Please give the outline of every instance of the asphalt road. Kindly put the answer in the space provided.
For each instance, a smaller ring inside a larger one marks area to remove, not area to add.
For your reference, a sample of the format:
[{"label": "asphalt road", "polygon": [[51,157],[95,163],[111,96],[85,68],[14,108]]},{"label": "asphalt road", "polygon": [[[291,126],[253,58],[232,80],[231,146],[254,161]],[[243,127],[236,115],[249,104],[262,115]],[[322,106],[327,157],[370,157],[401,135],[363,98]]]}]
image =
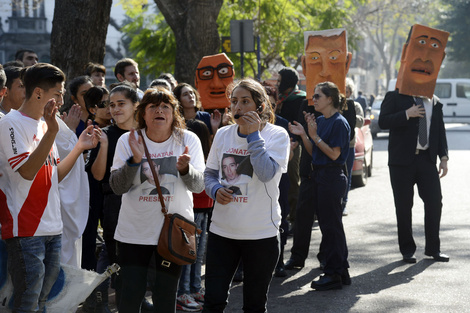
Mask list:
[{"label": "asphalt road", "polygon": [[[448,175],[442,179],[443,209],[441,224],[441,250],[450,256],[450,263],[439,263],[424,255],[423,205],[416,192],[413,214],[415,240],[417,244],[416,256],[419,261],[415,264],[407,264],[401,261],[401,256],[398,249],[394,205],[387,164],[387,154],[388,134],[380,134],[374,142],[374,152],[373,173],[365,187],[355,189],[350,192],[348,207],[349,215],[343,218],[349,249],[350,272],[352,279],[352,285],[339,290],[320,292],[310,289],[310,283],[321,273],[315,256],[321,239],[318,225],[313,225],[310,255],[306,262],[306,266],[300,271],[288,271],[288,278],[273,278],[270,290],[268,304],[268,312],[276,313],[343,312],[460,312],[470,312],[470,226],[470,192],[469,187],[470,161],[470,125],[448,125],[448,138],[450,154]],[[242,283],[236,283],[232,287],[226,313],[242,312]],[[285,260],[289,258],[292,239],[289,239],[285,252]]]},{"label": "asphalt road", "polygon": [[[316,256],[321,237],[317,224],[313,227],[310,255],[305,267],[299,271],[288,271],[289,277],[272,279],[268,303],[268,312],[278,313],[283,312],[295,313],[324,312],[470,312],[470,195],[469,186],[470,162],[470,127],[466,125],[448,125],[448,137],[450,156],[448,175],[442,179],[443,209],[441,224],[441,250],[450,256],[450,263],[438,263],[424,255],[424,222],[423,204],[416,191],[413,213],[414,235],[418,247],[416,254],[418,260],[417,264],[407,264],[401,261],[401,255],[398,250],[395,213],[387,163],[388,134],[380,134],[374,142],[375,147],[374,152],[373,173],[365,187],[355,189],[350,192],[348,207],[349,215],[343,218],[349,249],[350,274],[352,278],[352,285],[339,290],[320,292],[310,289],[310,282],[321,274]],[[242,312],[242,283],[233,286],[226,313]],[[289,259],[292,240],[288,240],[284,259]]]}]

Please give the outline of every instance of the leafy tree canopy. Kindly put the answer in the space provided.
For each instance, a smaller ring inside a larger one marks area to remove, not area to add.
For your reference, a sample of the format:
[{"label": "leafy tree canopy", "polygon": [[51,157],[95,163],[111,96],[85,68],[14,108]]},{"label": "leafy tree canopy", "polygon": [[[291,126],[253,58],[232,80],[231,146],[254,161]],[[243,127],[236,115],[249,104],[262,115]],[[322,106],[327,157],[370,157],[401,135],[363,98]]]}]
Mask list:
[{"label": "leafy tree canopy", "polygon": [[470,59],[468,56],[470,49],[470,44],[468,31],[470,28],[470,0],[442,0],[445,8],[440,15],[440,23],[439,25],[440,29],[450,32],[450,40],[447,45],[448,55],[449,59],[455,61],[461,61],[470,63]]},{"label": "leafy tree canopy", "polygon": [[400,66],[400,59],[403,45],[407,38],[411,26],[415,24],[422,24],[428,26],[433,27],[437,24],[435,17],[439,14],[429,14],[429,12],[439,12],[439,5],[438,1],[432,0],[366,0],[356,11],[352,16],[353,22],[356,28],[364,34],[372,42],[376,49],[376,52],[382,63],[382,66],[387,82],[394,77]]},{"label": "leafy tree canopy", "polygon": [[[261,44],[261,60],[262,72],[277,64],[296,67],[300,64],[300,57],[303,53],[303,31],[308,30],[319,30],[343,27],[348,29],[349,43],[353,46],[358,36],[350,25],[350,15],[363,0],[344,0],[339,2],[335,0],[325,0],[321,1],[311,0],[290,1],[286,0],[273,1],[267,0],[226,0],[223,5],[218,18],[219,32],[220,36],[230,36],[230,20],[254,19],[254,34],[260,36]],[[173,72],[176,44],[173,33],[162,15],[155,6],[150,6],[148,0],[120,0],[131,21],[122,29],[131,40],[129,48],[144,74],[150,74],[154,76],[162,72]],[[245,76],[255,76],[257,70],[256,53],[245,53]],[[239,54],[229,53],[229,57],[234,63],[238,76],[240,67]],[[270,74],[264,73],[262,79],[269,78]]]}]

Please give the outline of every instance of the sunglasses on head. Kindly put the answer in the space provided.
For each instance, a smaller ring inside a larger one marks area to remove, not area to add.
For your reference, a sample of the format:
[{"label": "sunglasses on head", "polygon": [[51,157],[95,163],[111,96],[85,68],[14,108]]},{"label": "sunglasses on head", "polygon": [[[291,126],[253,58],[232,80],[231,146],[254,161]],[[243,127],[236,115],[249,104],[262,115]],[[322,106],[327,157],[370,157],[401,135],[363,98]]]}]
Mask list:
[{"label": "sunglasses on head", "polygon": [[315,94],[312,96],[312,100],[317,100],[322,96],[319,94]]},{"label": "sunglasses on head", "polygon": [[108,105],[108,101],[104,100],[105,101],[102,101],[96,104],[96,107],[99,108],[106,108]]}]

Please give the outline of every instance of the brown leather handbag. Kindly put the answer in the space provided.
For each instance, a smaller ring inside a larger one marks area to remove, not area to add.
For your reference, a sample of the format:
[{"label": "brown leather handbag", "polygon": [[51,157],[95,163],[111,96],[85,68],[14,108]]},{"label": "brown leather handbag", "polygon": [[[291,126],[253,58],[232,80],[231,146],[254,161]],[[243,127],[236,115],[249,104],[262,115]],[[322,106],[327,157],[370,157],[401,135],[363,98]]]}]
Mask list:
[{"label": "brown leather handbag", "polygon": [[[150,166],[151,171],[153,176],[161,205],[161,210],[164,215],[164,222],[159,239],[157,247],[157,250],[164,260],[161,264],[168,267],[173,263],[180,265],[185,265],[195,263],[197,257],[196,242],[196,234],[201,232],[193,221],[189,220],[177,213],[168,213],[161,190],[158,178],[154,166]],[[151,159],[143,136],[140,129],[137,133],[142,137],[142,141],[147,159],[152,165]]]}]

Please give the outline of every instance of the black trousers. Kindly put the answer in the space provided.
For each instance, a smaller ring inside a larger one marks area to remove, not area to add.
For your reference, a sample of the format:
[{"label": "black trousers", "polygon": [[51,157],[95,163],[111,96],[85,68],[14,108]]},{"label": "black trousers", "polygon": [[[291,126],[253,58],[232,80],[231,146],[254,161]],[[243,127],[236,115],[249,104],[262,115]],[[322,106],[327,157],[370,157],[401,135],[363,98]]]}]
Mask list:
[{"label": "black trousers", "polygon": [[140,313],[140,309],[141,303],[145,295],[147,286],[147,274],[153,254],[155,257],[156,267],[154,281],[152,288],[152,298],[156,312],[168,313],[175,312],[176,306],[176,294],[182,266],[172,263],[169,267],[161,265],[163,260],[157,251],[157,246],[148,245],[130,244],[119,242],[119,263],[121,267],[120,275],[122,280],[122,293],[119,306],[119,312],[124,313]]},{"label": "black trousers", "polygon": [[210,232],[209,231],[206,260],[205,287],[205,299],[203,313],[223,313],[228,302],[229,293],[232,279],[240,262],[243,263],[244,278],[243,279],[243,312],[248,313],[262,313],[266,312],[266,307],[270,282],[279,257],[279,237],[275,237],[251,240],[239,240],[223,237]]},{"label": "black trousers", "polygon": [[311,237],[312,228],[314,221],[314,217],[315,213],[313,203],[315,199],[313,191],[314,182],[312,176],[302,176],[299,191],[299,196],[296,209],[296,220],[293,233],[293,245],[291,249],[291,258],[297,262],[304,262],[308,256]]},{"label": "black trousers", "polygon": [[439,175],[435,164],[431,160],[427,153],[417,154],[412,164],[408,166],[389,166],[390,175],[396,210],[398,233],[398,239],[400,251],[403,255],[414,254],[416,250],[416,246],[412,232],[412,212],[414,192],[414,185],[417,185],[419,196],[424,201],[425,221],[425,254],[434,254],[440,252],[440,244],[439,233],[442,208],[442,196]]}]

